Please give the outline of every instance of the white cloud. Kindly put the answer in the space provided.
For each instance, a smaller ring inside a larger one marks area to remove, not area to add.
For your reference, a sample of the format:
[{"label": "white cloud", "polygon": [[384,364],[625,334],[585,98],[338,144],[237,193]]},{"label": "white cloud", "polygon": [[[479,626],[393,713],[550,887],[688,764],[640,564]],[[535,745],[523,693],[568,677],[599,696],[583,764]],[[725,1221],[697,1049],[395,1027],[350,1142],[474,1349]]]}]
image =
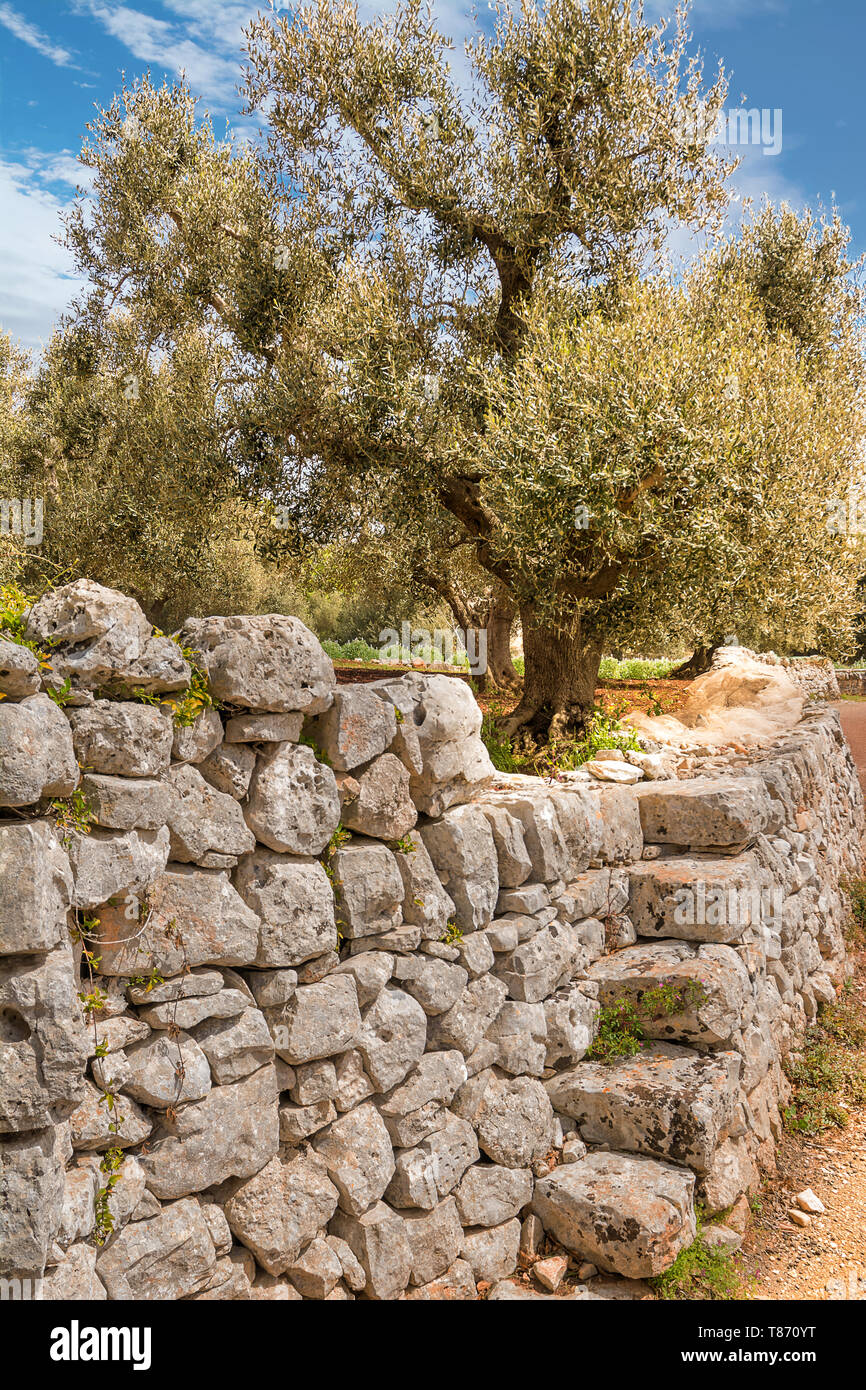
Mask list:
[{"label": "white cloud", "polygon": [[[240,79],[240,30],[230,45],[231,57],[227,51],[229,30],[224,20],[204,28],[201,22],[192,28],[155,17],[125,5],[106,3],[101,0],[76,0],[78,8],[95,20],[136,58],[149,65],[178,74],[184,72],[193,92],[205,96],[211,105],[233,108],[238,104],[236,89]],[[171,9],[191,11],[180,18],[196,19],[194,0],[178,1]],[[214,0],[213,10],[246,11],[249,18],[257,7],[230,5],[221,7],[218,0]],[[205,42],[196,41],[200,35]]]},{"label": "white cloud", "polygon": [[[39,175],[32,166],[0,159],[0,202],[5,212],[0,221],[0,263],[5,268],[0,284],[0,328],[29,348],[37,348],[49,338],[54,322],[83,284],[76,276],[68,253],[52,239],[60,232],[60,215],[68,201],[41,186]],[[58,175],[48,172],[62,156],[46,156],[46,176],[52,178]]]},{"label": "white cloud", "polygon": [[71,52],[57,44],[53,43],[51,39],[6,3],[0,5],[0,24],[21,41],[34,49],[57,66],[75,66]]}]

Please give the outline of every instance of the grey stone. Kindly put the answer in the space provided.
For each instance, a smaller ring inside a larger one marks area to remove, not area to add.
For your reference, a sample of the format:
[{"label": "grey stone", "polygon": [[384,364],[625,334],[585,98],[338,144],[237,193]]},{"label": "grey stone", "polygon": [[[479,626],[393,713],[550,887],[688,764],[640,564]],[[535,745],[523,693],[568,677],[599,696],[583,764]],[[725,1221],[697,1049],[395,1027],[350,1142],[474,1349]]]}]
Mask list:
[{"label": "grey stone", "polygon": [[86,1092],[83,1074],[88,1051],[88,1039],[82,1021],[77,995],[80,986],[68,940],[45,954],[15,957],[0,957],[0,1134],[25,1130],[39,1130],[68,1113]]},{"label": "grey stone", "polygon": [[240,856],[255,850],[255,837],[246,824],[240,807],[232,797],[217,791],[207,783],[198,770],[188,763],[172,766],[169,778],[172,794],[167,822],[170,831],[172,860],[196,863],[204,867],[220,868],[233,867]]},{"label": "grey stone", "polygon": [[547,1026],[546,1053],[546,1063],[548,1067],[562,1061],[579,1061],[590,1047],[596,1035],[599,1006],[598,1002],[578,986],[566,985],[545,1000],[543,1005]]},{"label": "grey stone", "polygon": [[256,761],[256,754],[253,748],[243,744],[224,742],[212,751],[199,765],[199,770],[207,782],[218,790],[233,797],[237,800],[243,800],[247,794]]},{"label": "grey stone", "polygon": [[494,1282],[513,1273],[517,1267],[520,1241],[520,1220],[514,1219],[497,1226],[464,1231],[461,1254],[470,1266],[476,1280]]},{"label": "grey stone", "polygon": [[472,806],[459,806],[445,812],[440,820],[421,827],[421,835],[439,877],[455,906],[454,921],[465,931],[472,931],[485,926],[492,920],[499,889],[496,847],[488,821],[479,808]]},{"label": "grey stone", "polygon": [[96,1273],[97,1249],[91,1245],[80,1243],[69,1248],[63,1261],[49,1271],[42,1283],[41,1295],[42,1301],[105,1301],[108,1296],[104,1285]]},{"label": "grey stone", "polygon": [[303,714],[299,712],[289,713],[247,713],[236,715],[228,720],[226,726],[226,739],[231,743],[241,744],[246,743],[296,742],[300,739],[303,725]]},{"label": "grey stone", "polygon": [[503,981],[512,999],[539,1002],[552,994],[559,985],[569,980],[579,966],[588,964],[588,956],[583,947],[577,930],[568,923],[555,922],[538,931],[514,951],[497,959],[494,969],[497,977]]},{"label": "grey stone", "polygon": [[433,1016],[446,1012],[460,997],[468,982],[468,972],[460,966],[432,957],[396,957],[392,975],[410,995],[420,1003],[426,1014]]},{"label": "grey stone", "polygon": [[81,765],[90,772],[136,777],[155,777],[167,771],[171,759],[173,731],[171,721],[162,710],[134,702],[98,700],[90,707],[70,710],[68,716],[71,726],[75,755]]},{"label": "grey stone", "polygon": [[[128,1072],[123,1089],[136,1100],[146,1105],[161,1109],[202,1099],[211,1090],[211,1078],[207,1059],[196,1041],[182,1031],[169,1038],[165,1033],[154,1035],[146,1041],[130,1046],[126,1051]],[[180,1067],[183,1075],[177,1074]]]},{"label": "grey stone", "polygon": [[554,1126],[553,1108],[541,1082],[523,1076],[507,1080],[492,1080],[485,1090],[480,1112],[475,1123],[480,1148],[494,1162],[508,1168],[525,1168],[544,1157],[552,1146]]},{"label": "grey stone", "polygon": [[46,820],[0,824],[0,956],[26,954],[49,950],[63,940],[66,934],[66,915],[71,904],[73,883],[69,861],[51,823]]},{"label": "grey stone", "polygon": [[235,885],[242,898],[261,920],[259,944],[254,963],[261,967],[282,967],[299,965],[337,947],[337,930],[335,921],[333,889],[320,862],[277,853],[266,849],[258,849],[252,854],[244,857],[234,876]]},{"label": "grey stone", "polygon": [[185,1029],[193,1028],[209,1019],[232,1019],[245,1012],[248,1007],[246,994],[234,989],[222,989],[217,993],[197,996],[140,1008],[141,1018],[156,1030],[180,1028]]},{"label": "grey stone", "polygon": [[368,1298],[376,1300],[388,1300],[398,1297],[408,1285],[412,1269],[412,1252],[402,1218],[381,1200],[361,1216],[354,1216],[342,1211],[337,1212],[331,1224],[333,1234],[347,1243],[366,1275],[365,1293]]},{"label": "grey stone", "polygon": [[139,605],[132,598],[86,579],[80,579],[47,593],[34,604],[28,616],[25,636],[51,649],[51,671],[58,684],[68,676],[78,688],[94,689],[115,678],[141,657],[151,636],[152,629]]},{"label": "grey stone", "polygon": [[[341,819],[344,826],[358,833],[386,840],[401,840],[415,825],[417,813],[409,794],[409,773],[397,757],[389,753],[384,753],[355,775],[350,795],[343,788]],[[388,709],[382,702],[377,700],[376,704],[381,709]]]},{"label": "grey stone", "polygon": [[175,725],[171,751],[173,760],[178,763],[200,764],[218,749],[223,742],[224,732],[221,717],[216,709],[206,708],[188,725]]},{"label": "grey stone", "polygon": [[332,975],[319,983],[301,987],[278,1011],[268,1010],[266,1015],[278,1054],[293,1066],[342,1052],[354,1045],[361,1031],[361,1018],[354,979],[346,975]]},{"label": "grey stone", "polygon": [[162,1200],[170,1200],[209,1188],[231,1177],[246,1178],[260,1171],[276,1153],[279,1141],[276,1083],[273,1066],[268,1066],[234,1084],[214,1087],[202,1101],[180,1107],[174,1117],[164,1116],[159,1131],[139,1159],[146,1172],[149,1189]]},{"label": "grey stone", "polygon": [[297,618],[272,614],[264,615],[201,618],[188,620],[179,636],[181,641],[197,653],[207,673],[211,692],[217,700],[251,710],[280,713],[299,711],[311,716],[328,708],[335,685],[333,666],[316,638]]},{"label": "grey stone", "polygon": [[661,988],[679,990],[679,1003],[671,1014],[660,1004],[641,1020],[645,1036],[663,1040],[717,1045],[727,1043],[739,1026],[751,991],[746,968],[732,947],[711,945],[696,947],[684,942],[665,941],[631,947],[602,959],[590,967],[590,976],[599,983],[599,998],[604,1005],[623,998],[639,1003],[647,991]]},{"label": "grey stone", "polygon": [[341,1279],[343,1272],[341,1262],[336,1253],[324,1239],[318,1238],[312,1241],[287,1271],[290,1279],[302,1297],[309,1299],[322,1300],[328,1296]]},{"label": "grey stone", "polygon": [[259,919],[242,900],[223,871],[173,864],[148,887],[148,913],[143,925],[129,920],[123,907],[106,906],[101,912],[96,932],[101,958],[99,969],[102,974],[137,976],[145,965],[155,968],[165,977],[189,967],[205,964],[244,965],[254,960],[258,949]]},{"label": "grey stone", "polygon": [[476,1300],[477,1290],[471,1268],[465,1260],[458,1259],[445,1271],[431,1282],[410,1289],[404,1297],[409,1301],[461,1301]]},{"label": "grey stone", "polygon": [[109,1111],[100,1090],[86,1080],[84,1098],[70,1116],[72,1144],[76,1150],[101,1151],[114,1147],[125,1148],[140,1144],[150,1135],[153,1127],[152,1122],[133,1100],[125,1097],[119,1101],[116,1112]]},{"label": "grey stone", "polygon": [[459,1255],[463,1239],[463,1232],[453,1198],[448,1198],[428,1212],[406,1211],[403,1216],[404,1228],[412,1254],[412,1268],[410,1277],[412,1285],[425,1285],[442,1275],[451,1267]]},{"label": "grey stone", "polygon": [[635,1158],[616,1153],[596,1152],[575,1164],[564,1166],[537,1182],[532,1206],[547,1231],[570,1253],[596,1264],[600,1269],[638,1279],[662,1273],[695,1238],[695,1220],[693,1204],[694,1175],[687,1170],[646,1158]]},{"label": "grey stone", "polygon": [[340,820],[340,801],[333,771],[317,760],[312,748],[288,742],[271,745],[258,755],[256,766],[251,778],[245,815],[248,825],[259,840],[273,850],[298,855],[318,855],[325,849]]},{"label": "grey stone", "polygon": [[281,1274],[293,1266],[304,1248],[330,1220],[337,1208],[338,1192],[329,1179],[325,1166],[316,1155],[290,1152],[284,1157],[275,1157],[258,1173],[240,1184],[224,1204],[225,1215],[235,1236],[252,1251],[258,1262],[269,1274]]},{"label": "grey stone", "polygon": [[332,1101],[327,1097],[305,1105],[297,1105],[282,1101],[279,1108],[280,1136],[281,1143],[297,1147],[306,1139],[315,1134],[336,1119],[337,1111]]},{"label": "grey stone", "polygon": [[36,694],[23,699],[20,703],[0,702],[0,807],[18,807],[30,805],[45,797],[63,798],[71,795],[79,783],[80,775],[74,752],[70,727],[63,713],[46,694]]},{"label": "grey stone", "polygon": [[455,1115],[450,1115],[445,1125],[411,1149],[402,1149],[396,1156],[396,1169],[385,1195],[388,1202],[399,1208],[418,1208],[431,1211],[440,1200],[449,1194],[459,1182],[467,1168],[479,1159],[479,1151],[475,1132],[469,1123]]},{"label": "grey stone", "polygon": [[128,1225],[97,1257],[96,1270],[110,1297],[116,1300],[174,1300],[183,1298],[198,1290],[207,1280],[216,1262],[215,1250],[199,1204],[193,1200],[184,1200],[172,1204],[155,1217]]},{"label": "grey stone", "polygon": [[478,1046],[505,1001],[507,990],[503,982],[488,975],[483,975],[470,982],[457,1002],[445,1013],[431,1020],[428,1030],[428,1046],[441,1050],[455,1048],[468,1057]]},{"label": "grey stone", "polygon": [[370,841],[357,840],[336,851],[330,859],[338,897],[338,914],[344,935],[350,939],[384,934],[400,925],[403,894],[402,881],[394,855],[383,845]]},{"label": "grey stone", "polygon": [[131,778],[87,773],[82,777],[81,792],[97,824],[105,829],[128,830],[136,828],[158,830],[167,823],[172,799],[172,790],[169,781],[145,778]]},{"label": "grey stone", "polygon": [[133,901],[165,870],[169,855],[170,841],[168,828],[164,826],[158,830],[134,830],[119,832],[92,829],[86,834],[73,831],[67,837],[67,849],[74,879],[72,905],[79,909],[94,909],[117,895],[122,895],[127,906],[135,907]]},{"label": "grey stone", "polygon": [[533,1179],[531,1170],[504,1167],[496,1163],[490,1164],[477,1163],[467,1170],[455,1192],[457,1207],[462,1225],[469,1227],[489,1227],[498,1226],[516,1217],[532,1198]]},{"label": "grey stone", "polygon": [[41,1277],[52,1241],[61,1225],[64,1194],[64,1166],[69,1153],[69,1136],[65,1125],[29,1131],[0,1140],[0,1274]]},{"label": "grey stone", "polygon": [[555,1109],[575,1119],[583,1139],[590,1144],[606,1144],[618,1151],[635,1152],[689,1166],[701,1174],[710,1167],[714,1153],[733,1124],[739,1091],[740,1058],[735,1052],[703,1057],[692,1050],[658,1043],[634,1057],[623,1057],[608,1065],[584,1061],[548,1081],[546,1089]]},{"label": "grey stone", "polygon": [[[376,758],[389,748],[397,732],[397,724],[393,708],[370,690],[362,686],[349,686],[336,689],[332,706],[309,725],[309,732],[315,743],[324,751],[333,767],[341,771],[349,771]],[[408,786],[408,772],[405,781]]]},{"label": "grey stone", "polygon": [[422,1057],[425,1050],[427,1030],[427,1020],[423,1009],[416,1000],[401,990],[386,987],[379,995],[376,1000],[364,1013],[362,1026],[354,1042],[363,1059],[365,1069],[376,1089],[382,1092],[388,1091],[401,1082]]},{"label": "grey stone", "polygon": [[685,939],[718,943],[738,942],[747,926],[762,923],[762,877],[753,855],[743,855],[738,857],[694,858],[674,857],[633,865],[630,871],[629,915],[641,936]]},{"label": "grey stone", "polygon": [[314,1142],[314,1148],[326,1165],[331,1179],[339,1191],[339,1204],[342,1209],[358,1217],[382,1197],[395,1171],[395,1160],[388,1132],[376,1108],[371,1103],[365,1103],[336,1120],[318,1135]]},{"label": "grey stone", "polygon": [[492,805],[482,801],[478,805],[487,820],[493,835],[497,855],[499,883],[504,891],[500,893],[499,911],[507,911],[513,908],[502,905],[502,898],[529,878],[532,872],[532,862],[526,847],[521,821],[502,806]]},{"label": "grey stone", "polygon": [[39,662],[31,650],[19,643],[0,639],[0,693],[8,698],[17,700],[39,692],[41,677]]},{"label": "grey stone", "polygon": [[454,903],[441,884],[420,833],[412,829],[405,838],[414,846],[411,852],[394,850],[394,855],[403,883],[404,893],[402,907],[403,918],[406,923],[419,925],[427,935],[436,938],[445,933],[448,923],[453,917],[455,909]]},{"label": "grey stone", "polygon": [[771,816],[769,795],[763,782],[757,777],[707,777],[673,782],[653,782],[636,788],[644,839],[650,843],[671,843],[696,849],[727,848],[746,845],[770,823]]},{"label": "grey stone", "polygon": [[541,1076],[545,1068],[547,1027],[544,1006],[539,1003],[506,1001],[487,1033],[487,1039],[494,1042],[497,1048],[497,1062],[501,1069],[513,1075]]},{"label": "grey stone", "polygon": [[358,956],[349,958],[336,967],[335,974],[350,974],[355,979],[359,1006],[363,1009],[374,1002],[391,977],[394,968],[395,958],[390,952],[371,950]]},{"label": "grey stone", "polygon": [[237,1081],[273,1060],[274,1046],[266,1020],[258,1009],[250,1007],[238,1016],[228,1019],[210,1018],[196,1027],[195,1039],[208,1061],[214,1082],[220,1086]]}]

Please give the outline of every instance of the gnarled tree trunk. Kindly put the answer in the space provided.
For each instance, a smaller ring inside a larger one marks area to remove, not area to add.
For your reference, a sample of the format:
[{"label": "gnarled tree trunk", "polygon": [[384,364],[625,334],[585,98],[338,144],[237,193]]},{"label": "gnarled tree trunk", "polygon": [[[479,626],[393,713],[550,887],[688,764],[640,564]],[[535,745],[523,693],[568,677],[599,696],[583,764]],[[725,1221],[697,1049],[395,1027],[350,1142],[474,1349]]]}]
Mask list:
[{"label": "gnarled tree trunk", "polygon": [[537,744],[581,733],[585,730],[595,704],[595,692],[603,649],[603,635],[578,617],[555,627],[543,622],[531,605],[521,606],[525,668],[523,698],[504,726],[506,733],[530,738]]}]

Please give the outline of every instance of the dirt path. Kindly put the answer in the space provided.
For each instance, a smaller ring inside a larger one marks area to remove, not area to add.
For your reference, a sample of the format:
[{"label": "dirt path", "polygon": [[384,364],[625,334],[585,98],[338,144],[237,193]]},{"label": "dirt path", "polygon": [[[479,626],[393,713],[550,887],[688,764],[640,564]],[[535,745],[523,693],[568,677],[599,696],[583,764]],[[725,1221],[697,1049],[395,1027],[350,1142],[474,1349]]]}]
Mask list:
[{"label": "dirt path", "polygon": [[[778,1176],[766,1184],[744,1247],[742,1269],[752,1283],[751,1298],[801,1300],[866,1300],[866,1110],[853,1111],[848,1127],[829,1130],[812,1138],[784,1136],[777,1150]],[[866,702],[846,701],[836,705],[866,793]],[[795,1205],[793,1198],[808,1186],[822,1200],[827,1212],[811,1218],[808,1228],[797,1227],[787,1215]],[[866,1011],[866,961],[861,954],[853,988],[861,1007]]]}]

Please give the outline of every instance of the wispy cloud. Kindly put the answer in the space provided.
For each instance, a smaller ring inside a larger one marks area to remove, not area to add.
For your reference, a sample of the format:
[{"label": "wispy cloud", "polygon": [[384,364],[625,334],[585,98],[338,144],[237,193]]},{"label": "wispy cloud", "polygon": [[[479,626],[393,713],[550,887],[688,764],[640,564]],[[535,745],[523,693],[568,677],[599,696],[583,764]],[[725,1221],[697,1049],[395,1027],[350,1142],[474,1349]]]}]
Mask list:
[{"label": "wispy cloud", "polygon": [[63,67],[74,67],[73,55],[70,51],[55,43],[45,34],[9,5],[0,3],[0,24],[17,38],[57,65]]},{"label": "wispy cloud", "polygon": [[[0,328],[28,348],[37,348],[48,339],[58,316],[83,285],[74,272],[70,256],[55,240],[60,228],[60,215],[69,199],[41,186],[34,176],[33,160],[25,163],[0,159],[0,201],[5,215],[0,220],[0,263],[5,268],[0,284]],[[46,161],[56,161],[58,156],[46,156]],[[60,177],[68,183],[65,173]]]}]

